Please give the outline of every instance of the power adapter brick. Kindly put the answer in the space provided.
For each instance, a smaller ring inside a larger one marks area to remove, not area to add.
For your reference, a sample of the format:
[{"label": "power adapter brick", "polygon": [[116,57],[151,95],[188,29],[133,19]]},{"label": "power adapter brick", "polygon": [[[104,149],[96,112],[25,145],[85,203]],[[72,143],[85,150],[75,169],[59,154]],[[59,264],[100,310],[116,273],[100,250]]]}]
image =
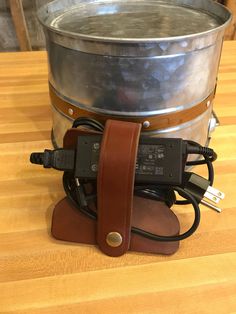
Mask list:
[{"label": "power adapter brick", "polygon": [[[186,151],[186,143],[181,139],[152,138],[143,136],[140,138],[137,156],[135,176],[135,183],[141,183],[156,184],[156,183],[168,185],[180,185],[182,181],[182,174],[183,174],[187,156]],[[98,135],[93,136],[79,136],[78,138],[76,159],[75,168],[75,177],[91,180],[96,179],[97,175],[102,136]]]}]

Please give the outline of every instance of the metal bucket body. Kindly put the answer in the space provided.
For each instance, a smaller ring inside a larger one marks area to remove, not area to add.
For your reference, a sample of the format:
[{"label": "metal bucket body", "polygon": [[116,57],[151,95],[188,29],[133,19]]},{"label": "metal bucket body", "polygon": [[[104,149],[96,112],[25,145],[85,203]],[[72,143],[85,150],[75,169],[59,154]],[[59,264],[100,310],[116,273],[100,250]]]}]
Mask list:
[{"label": "metal bucket body", "polygon": [[[184,0],[132,0],[128,1],[120,0],[91,1],[73,0],[56,0],[41,8],[39,12],[39,17],[44,26],[47,42],[49,65],[49,80],[50,84],[60,98],[78,107],[88,111],[115,117],[145,117],[148,122],[149,117],[173,114],[193,108],[209,96],[215,88],[222,47],[224,31],[231,18],[229,11],[221,5],[210,0],[200,0],[196,1]],[[169,125],[151,132],[148,128],[144,129],[148,134],[174,136],[192,139],[205,145],[208,135],[208,127],[211,116],[212,104],[208,105],[205,112],[174,128]],[[65,133],[64,126],[68,127],[70,114],[66,117],[58,108],[54,108],[54,133],[57,142],[61,144],[59,133]],[[199,125],[200,120],[205,122],[205,126],[200,132],[196,131],[194,125]],[[63,132],[57,131],[60,123]]]}]

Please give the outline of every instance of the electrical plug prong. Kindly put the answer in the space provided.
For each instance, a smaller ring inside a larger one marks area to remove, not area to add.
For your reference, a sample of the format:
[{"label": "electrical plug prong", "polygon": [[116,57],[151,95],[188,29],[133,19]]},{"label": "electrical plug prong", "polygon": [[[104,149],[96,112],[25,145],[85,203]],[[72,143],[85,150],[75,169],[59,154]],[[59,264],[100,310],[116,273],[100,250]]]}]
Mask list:
[{"label": "electrical plug prong", "polygon": [[216,197],[220,199],[221,200],[223,200],[225,198],[225,194],[222,192],[216,189],[211,186],[209,186],[207,190],[207,192]]},{"label": "electrical plug prong", "polygon": [[[217,204],[222,200],[225,198],[225,194],[222,192],[216,189],[211,186],[209,186],[206,191],[204,195],[204,197],[211,201],[212,202],[216,204]],[[201,203],[210,208],[220,213],[223,211],[218,207],[213,204],[209,203],[208,201],[203,199],[201,202]]]},{"label": "electrical plug prong", "polygon": [[[204,195],[205,198],[216,204],[220,204],[218,203],[225,198],[225,194],[222,192],[216,189],[211,186],[209,186],[206,191]],[[221,212],[221,209],[212,204],[207,202],[206,200],[202,200],[202,202],[204,205],[209,207],[217,211],[217,212]]]},{"label": "electrical plug prong", "polygon": [[222,211],[220,208],[202,199],[200,203],[206,206],[206,207],[210,207],[209,208],[214,210],[218,212],[219,213],[223,212]]},{"label": "electrical plug prong", "polygon": [[206,191],[204,195],[205,198],[215,203],[216,204],[218,204],[221,200],[220,198],[215,195],[212,194],[207,191]]}]

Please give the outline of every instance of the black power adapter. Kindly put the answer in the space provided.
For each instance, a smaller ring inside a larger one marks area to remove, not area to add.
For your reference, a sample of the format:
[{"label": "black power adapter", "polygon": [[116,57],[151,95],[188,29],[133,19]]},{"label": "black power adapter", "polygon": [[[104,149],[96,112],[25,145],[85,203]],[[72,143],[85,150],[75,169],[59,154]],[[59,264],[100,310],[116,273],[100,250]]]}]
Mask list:
[{"label": "black power adapter", "polygon": [[[135,182],[138,183],[154,184],[177,185],[181,185],[182,181],[182,177],[186,161],[186,143],[182,139],[156,138],[141,136],[138,149],[135,176]],[[82,179],[94,180],[97,176],[102,135],[96,135],[92,136],[79,136],[78,138],[76,159],[75,166],[75,177]]]}]

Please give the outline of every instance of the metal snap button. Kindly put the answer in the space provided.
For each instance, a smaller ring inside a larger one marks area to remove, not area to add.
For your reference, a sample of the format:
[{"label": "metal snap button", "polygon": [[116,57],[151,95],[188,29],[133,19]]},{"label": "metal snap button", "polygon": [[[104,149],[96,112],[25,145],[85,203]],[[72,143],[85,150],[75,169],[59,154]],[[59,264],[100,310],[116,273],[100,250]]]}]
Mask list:
[{"label": "metal snap button", "polygon": [[111,233],[107,234],[106,241],[109,246],[113,247],[117,247],[121,245],[123,240],[121,234],[117,232],[109,232]]}]

